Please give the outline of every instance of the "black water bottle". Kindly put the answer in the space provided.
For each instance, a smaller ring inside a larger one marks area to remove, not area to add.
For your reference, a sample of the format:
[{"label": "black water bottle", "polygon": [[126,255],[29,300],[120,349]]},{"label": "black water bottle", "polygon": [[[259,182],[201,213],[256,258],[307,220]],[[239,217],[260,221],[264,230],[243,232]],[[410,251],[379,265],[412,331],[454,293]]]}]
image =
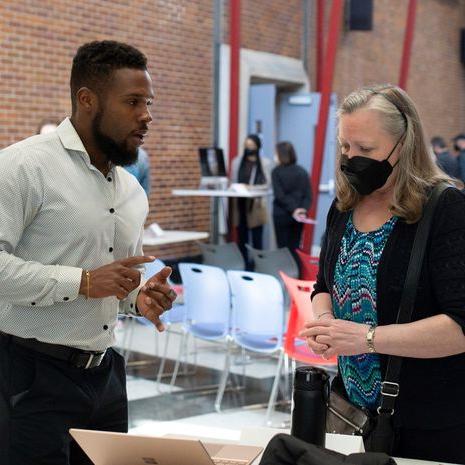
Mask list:
[{"label": "black water bottle", "polygon": [[309,443],[321,446],[325,446],[326,418],[327,403],[329,392],[329,376],[324,370],[308,366],[303,366],[296,369],[294,378],[293,399],[291,434],[296,437]]}]

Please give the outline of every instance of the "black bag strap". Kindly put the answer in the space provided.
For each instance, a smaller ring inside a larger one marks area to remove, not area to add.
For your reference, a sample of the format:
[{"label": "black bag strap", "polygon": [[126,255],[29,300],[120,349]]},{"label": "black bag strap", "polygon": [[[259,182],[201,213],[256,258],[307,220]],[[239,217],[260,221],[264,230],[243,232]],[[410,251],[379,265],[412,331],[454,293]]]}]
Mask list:
[{"label": "black bag strap", "polygon": [[[419,222],[415,236],[400,304],[396,324],[402,324],[409,323],[413,313],[419,278],[434,213],[440,197],[444,190],[452,186],[446,183],[439,183],[434,187],[424,208],[423,215]],[[398,356],[388,356],[385,380],[382,384],[381,393],[381,402],[377,411],[380,416],[386,416],[390,417],[394,412],[395,403],[399,393],[399,386],[400,374],[402,366],[403,358]]]}]

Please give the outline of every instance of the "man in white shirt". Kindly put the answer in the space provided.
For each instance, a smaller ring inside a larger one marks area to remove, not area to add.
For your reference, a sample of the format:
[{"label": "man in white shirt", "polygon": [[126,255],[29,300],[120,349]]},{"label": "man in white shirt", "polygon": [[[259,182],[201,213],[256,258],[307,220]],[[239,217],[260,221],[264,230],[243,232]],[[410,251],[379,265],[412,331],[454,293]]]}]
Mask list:
[{"label": "man in white shirt", "polygon": [[163,331],[160,315],[171,307],[176,295],[167,282],[171,269],[165,268],[144,284],[141,280],[144,264],[155,258],[142,256],[142,234],[148,209],[147,197],[135,178],[120,167],[134,163],[152,120],[149,108],[153,100],[153,90],[144,55],[132,46],[112,41],[101,41],[82,45],[74,58],[71,74],[72,117],[63,121],[55,131],[18,142],[0,152],[0,297],[0,463],[15,465],[91,464],[67,433],[70,427],[127,432],[127,404],[124,361],[111,347],[115,341],[114,330],[118,313],[143,315]]}]

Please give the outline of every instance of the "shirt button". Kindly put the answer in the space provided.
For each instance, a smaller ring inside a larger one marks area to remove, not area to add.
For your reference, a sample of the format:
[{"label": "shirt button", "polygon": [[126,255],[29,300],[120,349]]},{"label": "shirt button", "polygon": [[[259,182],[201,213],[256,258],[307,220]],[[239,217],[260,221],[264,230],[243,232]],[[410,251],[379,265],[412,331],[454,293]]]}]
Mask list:
[{"label": "shirt button", "polygon": [[112,208],[108,211],[111,213],[114,213],[115,212],[114,208]]},{"label": "shirt button", "polygon": [[31,302],[31,305],[34,306],[37,304],[35,302]]},{"label": "shirt button", "polygon": [[108,330],[108,325],[104,325],[103,328],[104,330]]},{"label": "shirt button", "polygon": [[130,307],[131,308],[135,307],[134,306],[131,302]]},{"label": "shirt button", "polygon": [[112,182],[112,178],[110,177],[108,177],[107,180],[108,182]]},{"label": "shirt button", "polygon": [[69,299],[69,297],[64,297],[63,299],[64,301],[68,301]]},{"label": "shirt button", "polygon": [[113,247],[109,247],[109,251],[110,253],[113,252]]}]

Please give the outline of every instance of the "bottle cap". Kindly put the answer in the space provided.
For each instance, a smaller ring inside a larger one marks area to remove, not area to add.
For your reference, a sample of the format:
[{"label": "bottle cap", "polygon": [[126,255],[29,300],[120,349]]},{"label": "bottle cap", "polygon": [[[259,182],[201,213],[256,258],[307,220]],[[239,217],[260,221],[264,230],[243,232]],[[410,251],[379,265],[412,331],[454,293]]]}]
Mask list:
[{"label": "bottle cap", "polygon": [[303,366],[299,367],[295,370],[294,383],[294,388],[304,390],[321,390],[325,386],[329,379],[329,376],[324,369],[317,368],[310,366]]}]

